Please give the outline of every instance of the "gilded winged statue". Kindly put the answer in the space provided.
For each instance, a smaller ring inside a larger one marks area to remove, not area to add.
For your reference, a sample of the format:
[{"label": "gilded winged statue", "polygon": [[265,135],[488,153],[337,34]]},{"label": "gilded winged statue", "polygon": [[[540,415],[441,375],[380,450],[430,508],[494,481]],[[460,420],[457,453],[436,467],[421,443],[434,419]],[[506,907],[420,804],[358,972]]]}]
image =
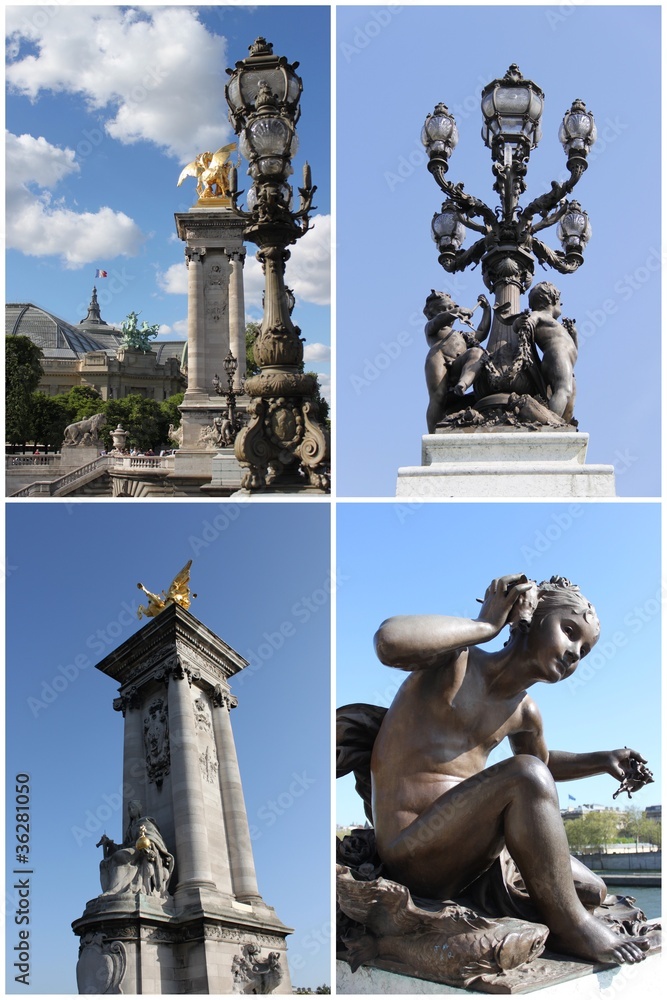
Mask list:
[{"label": "gilded winged statue", "polygon": [[197,181],[197,193],[200,200],[204,199],[224,197],[228,192],[231,167],[229,156],[236,147],[236,143],[230,143],[213,153],[205,152],[198,154],[195,159],[182,170],[177,185],[180,186],[185,179],[190,176],[195,177]]},{"label": "gilded winged statue", "polygon": [[196,594],[191,595],[189,585],[191,561],[190,559],[180,572],[176,575],[167,591],[163,590],[161,596],[155,594],[149,591],[141,582],[136,585],[148,596],[148,606],[140,605],[137,612],[139,620],[143,617],[155,617],[170,604],[177,604],[188,611],[192,598],[196,598]]}]

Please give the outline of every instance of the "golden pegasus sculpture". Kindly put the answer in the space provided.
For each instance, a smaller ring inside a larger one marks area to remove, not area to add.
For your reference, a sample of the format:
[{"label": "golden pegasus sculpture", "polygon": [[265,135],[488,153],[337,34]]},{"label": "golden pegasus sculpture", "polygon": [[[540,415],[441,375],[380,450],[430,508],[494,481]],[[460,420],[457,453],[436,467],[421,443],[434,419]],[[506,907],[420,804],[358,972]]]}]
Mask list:
[{"label": "golden pegasus sculpture", "polygon": [[229,198],[229,184],[232,165],[229,161],[229,156],[236,147],[236,143],[230,143],[213,153],[205,152],[198,154],[193,161],[184,167],[178,179],[177,186],[181,185],[186,178],[190,176],[195,177],[197,181],[197,194],[200,201],[215,198]]},{"label": "golden pegasus sculpture", "polygon": [[191,595],[189,586],[191,559],[174,578],[168,589],[159,596],[149,591],[141,582],[136,585],[148,596],[148,604],[139,606],[137,614],[139,619],[143,617],[155,617],[170,604],[177,604],[185,610],[189,609],[191,602],[191,598],[197,598],[196,594]]}]

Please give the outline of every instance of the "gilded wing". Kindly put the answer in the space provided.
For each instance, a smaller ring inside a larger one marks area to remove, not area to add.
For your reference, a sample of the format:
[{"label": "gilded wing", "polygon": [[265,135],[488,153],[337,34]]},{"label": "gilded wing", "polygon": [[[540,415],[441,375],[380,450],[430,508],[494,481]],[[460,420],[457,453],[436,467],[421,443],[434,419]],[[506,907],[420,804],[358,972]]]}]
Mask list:
[{"label": "gilded wing", "polygon": [[215,169],[225,164],[227,161],[231,152],[236,149],[236,143],[230,143],[216,151],[213,155],[209,167],[211,169]]},{"label": "gilded wing", "polygon": [[187,610],[190,604],[190,591],[189,586],[191,559],[183,568],[175,577],[165,594],[167,600],[178,604]]},{"label": "gilded wing", "polygon": [[177,186],[180,186],[185,179],[189,176],[195,177],[197,180],[201,171],[202,170],[198,170],[198,165],[197,160],[194,160],[185,167],[180,174]]}]

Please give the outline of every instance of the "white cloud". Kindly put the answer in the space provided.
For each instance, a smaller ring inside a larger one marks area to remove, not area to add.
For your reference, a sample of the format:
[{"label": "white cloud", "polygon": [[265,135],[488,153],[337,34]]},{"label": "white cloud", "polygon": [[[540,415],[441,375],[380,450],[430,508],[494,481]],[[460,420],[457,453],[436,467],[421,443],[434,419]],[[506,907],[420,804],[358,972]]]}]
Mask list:
[{"label": "white cloud", "polygon": [[[294,292],[297,299],[319,305],[328,305],[330,301],[331,231],[331,219],[329,215],[316,215],[312,221],[313,228],[294,245],[290,247],[291,257],[287,263],[285,278],[286,283]],[[264,284],[264,277],[259,262],[249,253],[245,263],[244,276],[245,299],[248,306],[260,306]]]},{"label": "white cloud", "polygon": [[158,339],[169,340],[180,339],[187,339],[187,330],[188,324],[187,319],[183,319],[174,322],[171,326],[167,324],[161,324],[158,333]]},{"label": "white cloud", "polygon": [[320,385],[321,394],[331,405],[331,376],[327,373],[317,373],[318,380]]},{"label": "white cloud", "polygon": [[187,268],[185,262],[172,264],[165,272],[158,272],[156,279],[159,288],[169,294],[187,294],[188,278]]},{"label": "white cloud", "polygon": [[304,362],[330,362],[331,358],[331,348],[327,345],[319,343],[313,343],[304,345]]},{"label": "white cloud", "polygon": [[74,158],[74,151],[52,145],[42,137],[6,133],[6,220],[7,246],[30,256],[61,255],[68,268],[76,268],[95,261],[108,261],[120,255],[135,255],[144,238],[136,223],[125,214],[104,206],[96,212],[77,213],[59,202],[54,202],[48,188],[56,186],[59,181],[80,169]]},{"label": "white cloud", "polygon": [[125,144],[146,140],[185,162],[204,149],[215,149],[224,144],[230,137],[224,93],[227,40],[208,32],[193,7],[89,7],[64,4],[56,7],[7,7],[8,62],[5,74],[9,88],[34,100],[44,91],[83,95],[90,109],[104,115],[107,134]]}]

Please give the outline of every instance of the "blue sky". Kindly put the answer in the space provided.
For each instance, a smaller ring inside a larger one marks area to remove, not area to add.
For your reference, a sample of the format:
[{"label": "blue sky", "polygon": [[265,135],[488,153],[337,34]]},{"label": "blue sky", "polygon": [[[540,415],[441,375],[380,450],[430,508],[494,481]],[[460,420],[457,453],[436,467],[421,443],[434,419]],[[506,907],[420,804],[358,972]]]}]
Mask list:
[{"label": "blue sky", "polygon": [[[490,153],[482,143],[479,95],[484,84],[503,76],[512,61],[545,92],[543,139],[530,158],[524,202],[548,189],[551,180],[567,176],[557,128],[574,98],[582,98],[595,115],[599,136],[586,173],[573,192],[590,216],[593,233],[582,267],[572,276],[536,270],[536,279],[553,280],[562,293],[563,315],[577,319],[580,339],[575,417],[590,436],[588,462],[616,465],[618,496],[657,496],[660,491],[660,8],[656,6],[598,6],[569,4],[536,6],[339,6],[337,12],[337,161],[338,493],[344,496],[394,496],[398,466],[419,464],[425,413],[423,303],[431,288],[447,290],[464,306],[472,306],[484,288],[479,269],[449,276],[439,265],[429,226],[444,197],[428,172],[419,134],[426,116],[442,100],[456,116],[460,138],[450,160],[448,178],[495,207]],[[551,247],[559,249],[555,228],[540,235]]]},{"label": "blue sky", "polygon": [[[444,614],[476,617],[486,587],[494,577],[520,571],[539,581],[561,574],[576,582],[597,610],[601,624],[600,641],[571,678],[557,685],[537,684],[530,690],[542,713],[547,746],[577,753],[630,746],[646,756],[657,782],[633,796],[631,803],[641,808],[661,802],[660,689],[661,640],[660,509],[659,504],[468,504],[444,503],[406,504],[342,504],[337,507],[337,654],[336,705],[359,702],[388,706],[406,675],[379,664],[372,646],[373,635],[382,621],[395,614]],[[579,802],[622,807],[629,802],[625,795],[612,800],[618,782],[606,775],[558,784],[561,807],[568,807],[570,794]],[[337,780],[337,823],[364,822],[363,806],[350,776]],[[491,763],[510,755],[506,740],[490,757]],[[501,634],[488,648],[499,648],[507,635]]]},{"label": "blue sky", "polygon": [[[173,504],[126,506],[102,504],[7,505],[7,787],[9,795],[15,773],[27,771],[32,777],[32,839],[34,856],[32,945],[33,973],[30,991],[14,983],[8,967],[8,992],[76,993],[77,941],[69,924],[100,891],[97,842],[103,830],[118,841],[125,822],[114,802],[122,777],[122,716],[111,708],[118,686],[93,665],[142,627],[132,612],[140,598],[137,580],[158,593],[192,557],[193,614],[251,662],[230,684],[240,701],[232,716],[261,893],[285,924],[296,928],[288,943],[293,984],[314,987],[330,980],[330,837],[329,506],[317,504]],[[275,636],[285,622],[295,630],[281,647]],[[12,955],[14,923],[8,919],[7,954]],[[304,792],[288,800],[297,775]],[[8,875],[9,913],[15,908]],[[67,669],[79,656],[79,674]],[[95,828],[88,837],[81,833],[89,822]],[[13,815],[11,795],[7,807],[8,823]],[[8,845],[14,842],[10,823]]]},{"label": "blue sky", "polygon": [[[310,368],[321,372],[327,393],[329,381],[330,149],[330,12],[328,7],[142,5],[131,7],[63,5],[50,7],[14,5],[7,8],[7,243],[6,300],[33,302],[75,324],[85,316],[93,283],[97,284],[103,319],[117,325],[133,309],[151,324],[159,323],[165,337],[186,339],[186,273],[182,244],[175,235],[174,212],[186,211],[196,200],[194,179],[175,187],[182,167],[205,149],[216,149],[234,140],[224,95],[225,68],[248,55],[248,46],[261,34],[274,44],[274,52],[299,63],[304,89],[293,180],[299,185],[304,161],[309,160],[317,190],[315,228],[296,245],[285,277],[298,298],[294,317],[307,341],[306,358]],[[262,274],[251,245],[245,267],[247,319],[261,319]],[[250,187],[243,164],[239,169],[239,188]],[[109,278],[95,280],[96,268],[108,271]]]}]

